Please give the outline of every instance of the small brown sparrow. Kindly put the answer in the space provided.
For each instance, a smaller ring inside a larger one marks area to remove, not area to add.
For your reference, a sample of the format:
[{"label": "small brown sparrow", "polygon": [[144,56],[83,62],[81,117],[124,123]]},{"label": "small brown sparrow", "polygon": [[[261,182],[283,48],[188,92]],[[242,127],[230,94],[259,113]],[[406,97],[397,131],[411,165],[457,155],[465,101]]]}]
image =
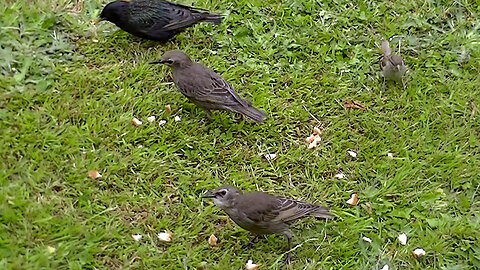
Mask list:
[{"label": "small brown sparrow", "polygon": [[404,76],[406,72],[406,66],[404,61],[401,56],[397,55],[391,53],[391,48],[390,50],[389,41],[383,40],[381,45],[382,53],[383,51],[383,56],[380,62],[380,66],[382,75],[383,75],[384,79],[383,85],[385,86],[385,80],[392,80],[397,82],[401,82],[404,89],[405,89]]}]

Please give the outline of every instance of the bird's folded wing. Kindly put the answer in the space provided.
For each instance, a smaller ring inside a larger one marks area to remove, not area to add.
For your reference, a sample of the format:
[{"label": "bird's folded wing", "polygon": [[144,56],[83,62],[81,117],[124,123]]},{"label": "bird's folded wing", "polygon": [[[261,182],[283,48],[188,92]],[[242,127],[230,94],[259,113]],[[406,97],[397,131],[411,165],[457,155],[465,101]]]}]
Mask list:
[{"label": "bird's folded wing", "polygon": [[282,221],[287,223],[292,222],[298,219],[309,215],[313,212],[321,208],[320,206],[315,205],[301,202],[289,199],[283,198],[279,198],[279,213],[275,220]]},{"label": "bird's folded wing", "polygon": [[196,15],[191,13],[187,11],[188,12],[179,11],[179,14],[183,14],[174,20],[173,20],[168,24],[162,27],[163,30],[168,31],[183,29],[197,22],[203,18],[197,14]]},{"label": "bird's folded wing", "polygon": [[262,224],[268,224],[270,221],[275,219],[279,215],[277,198],[266,194],[260,193],[253,193],[244,195],[242,201],[238,203],[237,208],[241,209],[246,218],[247,218],[254,222],[259,226]]},{"label": "bird's folded wing", "polygon": [[129,6],[129,20],[132,25],[136,25],[137,29],[145,29],[144,31],[148,32],[148,29],[153,28],[161,28],[168,24],[171,19],[165,15],[169,14],[168,13],[168,7],[163,2],[159,1],[139,0],[141,1],[132,1]]},{"label": "bird's folded wing", "polygon": [[248,102],[240,98],[227,82],[226,82],[215,73],[199,65],[197,68],[191,70],[193,78],[186,80],[182,80],[177,83],[178,88],[185,96],[203,102],[226,105],[227,106],[233,106],[237,105],[248,106]]},{"label": "bird's folded wing", "polygon": [[404,65],[404,61],[403,60],[400,56],[396,55],[391,55],[391,58],[390,56],[389,60],[393,66]]}]

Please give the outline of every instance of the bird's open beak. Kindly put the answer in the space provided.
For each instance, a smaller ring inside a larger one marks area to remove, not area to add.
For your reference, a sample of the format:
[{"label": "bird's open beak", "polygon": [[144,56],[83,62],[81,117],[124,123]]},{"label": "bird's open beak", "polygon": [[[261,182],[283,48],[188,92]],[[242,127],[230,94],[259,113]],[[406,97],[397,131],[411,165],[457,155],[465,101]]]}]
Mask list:
[{"label": "bird's open beak", "polygon": [[96,19],[92,22],[96,25],[102,21],[104,20],[102,18],[98,18]]},{"label": "bird's open beak", "polygon": [[203,198],[215,198],[216,197],[212,192],[208,192],[201,197]]},{"label": "bird's open beak", "polygon": [[162,64],[166,63],[162,60],[158,60],[158,61],[151,62],[148,64]]}]

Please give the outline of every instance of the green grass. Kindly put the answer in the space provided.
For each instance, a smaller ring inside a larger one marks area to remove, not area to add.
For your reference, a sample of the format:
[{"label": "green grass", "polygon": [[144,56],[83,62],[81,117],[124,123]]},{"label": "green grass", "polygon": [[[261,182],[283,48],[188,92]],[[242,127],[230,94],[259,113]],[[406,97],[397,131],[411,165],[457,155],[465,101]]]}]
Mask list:
[{"label": "green grass", "polygon": [[[0,269],[241,269],[249,258],[266,269],[284,269],[281,259],[287,245],[281,236],[270,236],[247,251],[241,248],[251,237],[200,195],[222,184],[231,184],[246,190],[260,190],[329,206],[337,218],[328,223],[307,219],[292,226],[296,247],[292,269],[379,269],[388,262],[390,269],[480,269],[480,89],[480,5],[478,1],[291,1],[264,0],[196,1],[197,6],[228,15],[221,26],[198,25],[164,45],[141,41],[104,22],[96,28],[89,22],[97,17],[106,1],[84,0],[74,7],[70,0],[7,1],[0,6]],[[221,74],[241,94],[269,115],[262,125],[235,120],[234,115],[215,113],[212,122],[175,90],[169,69],[148,64],[170,49],[180,49]],[[392,47],[401,39],[401,51],[409,68],[407,90],[391,83],[382,89],[378,63],[380,38],[393,36]],[[324,127],[321,146],[308,151],[304,140],[316,125]],[[368,107],[366,111],[345,111],[340,104],[352,99]],[[173,243],[159,243],[154,234],[166,230],[173,232]],[[168,121],[162,128],[145,120],[151,114]],[[359,193],[359,205],[353,208],[345,203],[353,191]],[[208,248],[207,239],[213,232],[219,239],[218,248]],[[417,246],[426,250],[427,256],[415,260],[411,253]],[[395,238],[404,231],[409,237],[407,246],[401,246]],[[86,172],[97,169],[104,177],[90,181]],[[129,123],[134,115],[145,123],[136,129]],[[277,159],[269,163],[261,157],[267,153],[277,153]],[[348,158],[347,149],[359,153],[356,159]],[[138,243],[130,237],[138,232],[144,236]],[[164,114],[164,105],[171,104],[173,114]],[[341,170],[347,177],[340,180],[332,177]],[[363,235],[374,240],[370,245],[361,240]],[[387,152],[396,154],[393,160],[386,157]],[[172,121],[175,115],[182,117],[180,122]],[[57,250],[49,254],[48,245]]]}]

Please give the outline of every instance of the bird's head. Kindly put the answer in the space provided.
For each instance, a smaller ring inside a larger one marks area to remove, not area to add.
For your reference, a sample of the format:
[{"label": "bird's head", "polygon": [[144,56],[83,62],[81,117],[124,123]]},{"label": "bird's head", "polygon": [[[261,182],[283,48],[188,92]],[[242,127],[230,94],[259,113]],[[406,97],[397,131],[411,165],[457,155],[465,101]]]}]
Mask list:
[{"label": "bird's head", "polygon": [[186,54],[181,51],[177,50],[172,50],[174,51],[169,51],[164,54],[160,60],[153,62],[150,63],[153,64],[163,64],[167,65],[171,67],[186,67],[190,65],[192,63],[190,59]]},{"label": "bird's head", "polygon": [[241,193],[238,189],[228,186],[224,186],[208,192],[204,195],[203,194],[203,198],[210,198],[214,200],[215,205],[223,209],[227,208],[232,207],[237,197],[241,195]]},{"label": "bird's head", "polygon": [[126,1],[116,1],[108,4],[104,7],[99,17],[98,21],[106,20],[116,24],[119,23],[128,18],[128,7],[129,3]]}]

